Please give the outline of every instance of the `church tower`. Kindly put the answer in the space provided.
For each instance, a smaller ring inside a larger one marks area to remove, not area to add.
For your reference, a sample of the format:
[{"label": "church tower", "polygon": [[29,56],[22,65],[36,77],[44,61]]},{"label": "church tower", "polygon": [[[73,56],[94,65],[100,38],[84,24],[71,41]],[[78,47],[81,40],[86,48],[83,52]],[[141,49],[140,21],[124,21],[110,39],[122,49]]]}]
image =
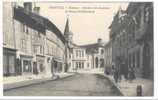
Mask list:
[{"label": "church tower", "polygon": [[69,56],[70,57],[73,46],[72,47],[73,41],[72,42],[73,34],[74,33],[70,32],[69,25],[69,18],[67,18],[67,19],[64,32],[64,36],[66,40],[65,48],[66,46],[65,51],[65,65],[66,63],[65,68],[65,72],[67,72],[70,68],[71,70],[71,66],[68,64],[72,61],[69,60]]},{"label": "church tower", "polygon": [[73,37],[73,33],[70,31],[69,26],[69,18],[67,18],[66,24],[65,28],[64,33],[65,38],[68,43],[72,43]]}]

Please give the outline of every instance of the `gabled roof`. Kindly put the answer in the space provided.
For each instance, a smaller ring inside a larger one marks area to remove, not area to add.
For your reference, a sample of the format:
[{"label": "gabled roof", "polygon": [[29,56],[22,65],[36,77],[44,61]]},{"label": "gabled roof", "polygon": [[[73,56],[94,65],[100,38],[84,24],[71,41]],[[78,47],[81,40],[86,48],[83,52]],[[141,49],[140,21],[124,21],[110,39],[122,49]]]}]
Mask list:
[{"label": "gabled roof", "polygon": [[18,6],[19,7],[14,7],[14,19],[15,19],[27,25],[27,26],[32,28],[42,33],[43,34],[45,34],[46,30],[47,29],[51,31],[55,34],[56,34],[57,37],[61,39],[63,43],[65,43],[65,39],[64,36],[61,31],[57,28],[55,24],[54,24],[48,19],[44,17],[34,13],[26,10],[22,7]]},{"label": "gabled roof", "polygon": [[45,18],[31,12],[26,11],[23,7],[17,6],[19,7],[14,7],[14,14],[13,18],[21,22],[22,23],[23,23],[29,27],[30,27],[40,32],[45,34],[45,25],[44,20]]},{"label": "gabled roof", "polygon": [[65,38],[61,31],[56,27],[56,25],[51,22],[51,21],[47,19],[46,21],[45,19],[46,23],[47,29],[51,31],[57,35],[57,37],[61,39],[64,44],[65,42]]}]

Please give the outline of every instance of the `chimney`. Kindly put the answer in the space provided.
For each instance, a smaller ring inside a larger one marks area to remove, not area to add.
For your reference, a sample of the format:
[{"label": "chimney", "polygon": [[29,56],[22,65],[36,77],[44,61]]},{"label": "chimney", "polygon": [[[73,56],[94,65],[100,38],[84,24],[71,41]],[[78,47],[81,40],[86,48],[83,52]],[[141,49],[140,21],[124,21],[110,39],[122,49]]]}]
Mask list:
[{"label": "chimney", "polygon": [[34,9],[34,13],[39,14],[40,14],[40,7],[34,7],[33,11]]},{"label": "chimney", "polygon": [[103,44],[103,42],[101,38],[100,37],[97,41],[100,46],[104,45]]},{"label": "chimney", "polygon": [[22,5],[24,5],[24,9],[28,11],[32,12],[32,3],[30,2],[26,2]]}]

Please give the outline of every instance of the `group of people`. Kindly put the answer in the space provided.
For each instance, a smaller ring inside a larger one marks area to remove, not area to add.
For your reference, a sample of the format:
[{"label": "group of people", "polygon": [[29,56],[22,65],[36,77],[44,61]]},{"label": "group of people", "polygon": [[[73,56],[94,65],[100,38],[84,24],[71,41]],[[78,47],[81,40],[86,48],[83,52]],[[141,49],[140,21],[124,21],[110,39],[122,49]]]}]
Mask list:
[{"label": "group of people", "polygon": [[123,63],[121,64],[116,65],[118,66],[112,65],[112,71],[113,77],[116,83],[117,83],[117,82],[122,80],[122,76],[124,76],[125,79],[130,81],[131,83],[133,79],[134,80],[136,78],[135,73],[134,67],[129,67],[124,64],[126,63]]}]

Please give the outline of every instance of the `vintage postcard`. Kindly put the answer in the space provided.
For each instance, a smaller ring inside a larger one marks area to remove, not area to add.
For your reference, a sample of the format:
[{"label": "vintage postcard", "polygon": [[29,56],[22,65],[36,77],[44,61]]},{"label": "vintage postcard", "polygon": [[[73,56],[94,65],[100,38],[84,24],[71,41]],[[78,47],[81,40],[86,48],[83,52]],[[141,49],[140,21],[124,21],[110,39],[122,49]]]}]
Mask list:
[{"label": "vintage postcard", "polygon": [[14,1],[3,1],[2,5],[3,11],[2,15],[3,19],[3,61],[3,96],[82,96],[117,97],[154,97],[154,60],[153,23],[153,8],[154,2],[113,2],[115,1],[110,2],[84,1],[38,1],[34,2]]}]

